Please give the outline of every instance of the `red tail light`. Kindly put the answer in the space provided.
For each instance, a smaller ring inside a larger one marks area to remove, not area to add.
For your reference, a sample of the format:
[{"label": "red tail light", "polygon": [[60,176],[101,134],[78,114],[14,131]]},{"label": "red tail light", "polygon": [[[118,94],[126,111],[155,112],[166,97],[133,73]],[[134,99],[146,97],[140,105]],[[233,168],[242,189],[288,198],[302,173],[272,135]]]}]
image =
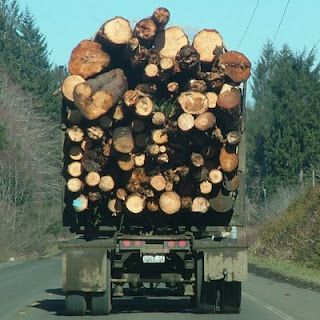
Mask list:
[{"label": "red tail light", "polygon": [[178,243],[178,247],[181,248],[186,248],[188,246],[188,242],[185,240],[179,240]]},{"label": "red tail light", "polygon": [[176,245],[176,241],[172,240],[168,240],[170,241],[167,241],[167,247],[171,249],[175,247]]},{"label": "red tail light", "polygon": [[122,242],[122,246],[125,248],[130,248],[131,246],[131,241],[129,240],[123,240]]}]

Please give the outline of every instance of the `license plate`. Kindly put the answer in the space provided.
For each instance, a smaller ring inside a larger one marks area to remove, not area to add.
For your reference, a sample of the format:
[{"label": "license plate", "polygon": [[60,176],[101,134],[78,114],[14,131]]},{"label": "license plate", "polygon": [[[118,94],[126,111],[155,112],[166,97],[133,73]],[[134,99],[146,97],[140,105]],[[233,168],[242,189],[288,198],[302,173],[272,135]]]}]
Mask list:
[{"label": "license plate", "polygon": [[143,258],[143,263],[165,263],[165,256],[163,255],[144,255]]}]

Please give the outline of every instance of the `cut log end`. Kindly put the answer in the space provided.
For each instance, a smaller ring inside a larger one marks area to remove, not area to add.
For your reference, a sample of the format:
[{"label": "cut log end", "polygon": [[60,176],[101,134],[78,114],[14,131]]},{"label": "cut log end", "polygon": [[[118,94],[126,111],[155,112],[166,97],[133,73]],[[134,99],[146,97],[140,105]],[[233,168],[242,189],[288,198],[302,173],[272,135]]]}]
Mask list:
[{"label": "cut log end", "polygon": [[168,9],[161,7],[159,7],[154,11],[152,16],[151,18],[155,23],[157,26],[159,30],[163,29],[168,22],[170,18],[170,13]]},{"label": "cut log end", "polygon": [[100,36],[102,36],[105,41],[112,46],[122,46],[128,43],[129,41],[133,36],[133,34],[129,21],[121,17],[116,17],[106,22],[102,27],[100,31]]},{"label": "cut log end", "polygon": [[161,57],[168,57],[174,59],[179,51],[184,45],[188,45],[188,38],[187,36],[181,28],[177,27],[171,27],[158,33],[155,39],[154,46],[157,51],[159,51]]},{"label": "cut log end", "polygon": [[222,170],[226,172],[232,172],[237,168],[239,160],[238,157],[238,155],[234,153],[228,153],[225,148],[222,148],[220,152],[219,159]]},{"label": "cut log end", "polygon": [[146,200],[145,197],[138,193],[136,193],[128,196],[125,202],[126,207],[128,210],[129,211],[134,214],[138,214],[141,213],[144,209],[146,204]]},{"label": "cut log end", "polygon": [[204,29],[195,35],[193,42],[193,45],[199,53],[201,62],[209,64],[210,63],[212,63],[215,57],[214,52],[215,51],[217,47],[223,47],[223,41],[221,36],[216,30],[210,29]]},{"label": "cut log end", "polygon": [[180,197],[176,192],[172,191],[168,191],[163,193],[162,193],[160,197],[159,204],[162,211],[166,214],[171,215],[177,213],[181,208],[181,201]]},{"label": "cut log end", "polygon": [[208,107],[208,101],[207,97],[203,93],[191,91],[188,91],[181,93],[178,98],[178,101],[180,105],[184,112],[191,114],[198,115],[196,114],[201,114],[207,111]]},{"label": "cut log end", "polygon": [[194,197],[192,204],[192,209],[191,207],[192,212],[197,213],[205,213],[209,210],[210,206],[210,204],[208,200],[206,198],[202,197],[196,197],[195,199]]},{"label": "cut log end", "polygon": [[186,132],[192,129],[193,128],[195,123],[194,118],[191,114],[185,113],[183,113],[179,116],[178,121],[178,127],[184,132]]},{"label": "cut log end", "polygon": [[216,125],[216,119],[213,113],[211,112],[205,112],[197,117],[195,120],[194,124],[197,129],[201,131],[205,131],[212,128]]},{"label": "cut log end", "polygon": [[81,194],[80,196],[73,200],[72,205],[75,211],[75,212],[80,213],[84,211],[88,208],[88,202],[89,204],[88,197],[86,196]]},{"label": "cut log end", "polygon": [[142,117],[146,117],[151,115],[153,111],[154,105],[153,101],[148,97],[147,96],[145,97],[140,98],[136,104],[135,109],[136,114],[137,114]]},{"label": "cut log end", "polygon": [[166,181],[164,177],[161,175],[156,175],[152,177],[150,181],[150,185],[157,191],[162,191],[164,190],[166,185]]},{"label": "cut log end", "polygon": [[74,101],[73,94],[74,88],[79,84],[85,82],[85,80],[82,76],[76,75],[70,75],[63,81],[62,88],[62,92],[65,98],[69,99],[68,100],[73,102]]},{"label": "cut log end", "polygon": [[209,178],[212,184],[218,184],[223,180],[223,176],[222,172],[218,169],[212,169],[209,173]]},{"label": "cut log end", "polygon": [[70,178],[67,182],[67,189],[71,192],[75,193],[80,192],[83,188],[83,182],[78,178]]},{"label": "cut log end", "polygon": [[117,127],[119,128],[115,128],[112,134],[113,140],[113,145],[116,151],[127,154],[128,153],[129,153],[133,150],[134,146],[134,142],[132,134],[130,128],[126,127]]},{"label": "cut log end", "polygon": [[99,183],[99,187],[101,191],[105,192],[109,192],[114,189],[115,185],[115,182],[112,176],[102,176],[100,179]]},{"label": "cut log end", "polygon": [[88,186],[93,187],[98,185],[100,181],[100,176],[98,172],[89,172],[85,178],[85,181]]},{"label": "cut log end", "polygon": [[86,79],[100,72],[107,67],[108,67],[111,61],[110,56],[104,51],[102,49],[100,44],[96,42],[89,40],[82,40],[79,44],[72,52],[68,67],[71,74],[80,76]]}]

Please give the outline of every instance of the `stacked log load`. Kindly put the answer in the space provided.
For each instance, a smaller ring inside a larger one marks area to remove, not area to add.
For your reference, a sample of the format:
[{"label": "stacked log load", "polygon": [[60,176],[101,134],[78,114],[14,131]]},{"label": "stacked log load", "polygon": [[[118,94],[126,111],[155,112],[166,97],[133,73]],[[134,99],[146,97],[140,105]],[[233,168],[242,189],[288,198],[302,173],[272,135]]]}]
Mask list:
[{"label": "stacked log load", "polygon": [[105,22],[92,40],[83,40],[72,51],[68,66],[70,75],[65,79],[62,85],[65,132],[64,152],[65,156],[64,175],[66,179],[66,205],[75,215],[90,214],[101,222],[101,216],[135,215],[146,214],[176,215],[186,212],[194,214],[217,213],[223,214],[232,210],[232,205],[221,205],[225,199],[235,195],[240,183],[238,172],[241,112],[241,83],[247,80],[250,75],[251,63],[241,52],[227,51],[220,33],[213,29],[204,29],[197,33],[191,42],[183,30],[177,26],[165,28],[171,14],[166,8],[157,8],[151,17],[140,20],[133,28],[127,20],[119,16]]}]

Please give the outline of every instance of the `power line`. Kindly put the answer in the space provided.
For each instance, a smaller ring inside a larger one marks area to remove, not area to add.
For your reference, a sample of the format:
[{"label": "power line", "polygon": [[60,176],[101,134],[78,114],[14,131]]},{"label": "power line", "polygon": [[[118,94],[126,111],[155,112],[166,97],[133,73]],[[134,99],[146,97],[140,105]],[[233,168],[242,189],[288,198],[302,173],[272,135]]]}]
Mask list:
[{"label": "power line", "polygon": [[275,34],[273,39],[272,43],[273,45],[277,37],[279,32],[285,16],[290,0],[288,0],[282,15],[281,19],[279,23]]},{"label": "power line", "polygon": [[238,49],[242,43],[245,37],[252,22],[257,9],[260,2],[260,0],[257,0],[256,6],[255,7],[253,11],[250,19],[247,25],[243,35],[237,47],[237,51]]}]

